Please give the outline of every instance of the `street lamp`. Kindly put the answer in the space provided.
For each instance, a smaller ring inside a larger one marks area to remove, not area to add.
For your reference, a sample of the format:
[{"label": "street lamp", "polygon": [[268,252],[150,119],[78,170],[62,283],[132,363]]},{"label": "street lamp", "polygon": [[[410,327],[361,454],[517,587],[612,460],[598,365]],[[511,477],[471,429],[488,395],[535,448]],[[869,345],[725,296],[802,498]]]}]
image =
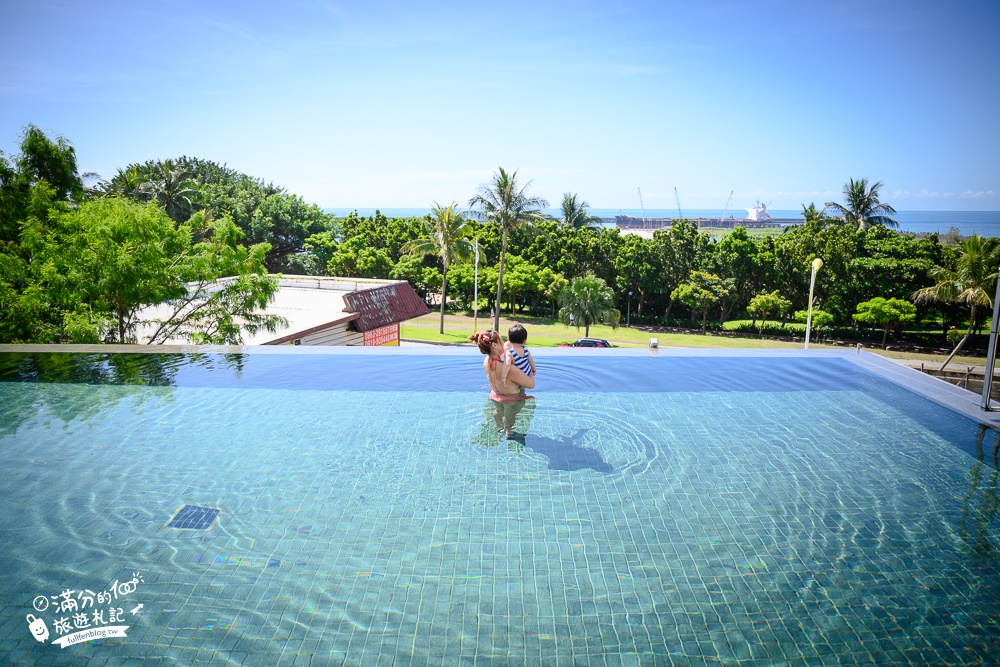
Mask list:
[{"label": "street lamp", "polygon": [[1000,305],[1000,275],[998,275],[996,294],[994,300],[992,322],[988,345],[988,349],[984,377],[984,383],[981,401],[981,409],[985,411],[991,410],[990,403],[994,368],[996,352],[996,344],[998,329],[998,324],[1000,324],[1000,311],[997,310]]},{"label": "street lamp", "polygon": [[823,263],[821,259],[817,257],[813,260],[812,265],[807,319],[805,341],[805,349],[809,348],[813,300],[814,286],[817,272],[822,267]]},{"label": "street lamp", "polygon": [[633,293],[634,292],[630,291],[628,293],[628,299],[627,320],[627,325],[625,326],[630,326],[630,309],[631,297]]}]

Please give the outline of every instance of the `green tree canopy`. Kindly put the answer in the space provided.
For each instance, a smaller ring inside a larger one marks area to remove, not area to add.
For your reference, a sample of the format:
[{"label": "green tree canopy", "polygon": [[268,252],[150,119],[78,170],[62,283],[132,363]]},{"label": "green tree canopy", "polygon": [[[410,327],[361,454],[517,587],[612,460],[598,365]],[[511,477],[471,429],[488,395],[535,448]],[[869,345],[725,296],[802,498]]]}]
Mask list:
[{"label": "green tree canopy", "polygon": [[[198,343],[241,343],[243,333],[262,329],[275,330],[281,319],[255,312],[265,307],[277,289],[277,279],[267,276],[263,263],[267,245],[245,248],[237,243],[240,233],[229,218],[214,223],[208,240],[193,245],[191,230],[187,225],[175,226],[163,211],[151,204],[139,204],[119,197],[85,202],[76,209],[59,212],[53,217],[51,229],[39,236],[33,272],[36,283],[48,297],[49,306],[57,315],[51,336],[72,342],[136,343],[140,332],[152,344],[179,337]],[[143,308],[162,305],[162,315],[143,317]]]},{"label": "green tree canopy", "polygon": [[696,224],[688,220],[674,221],[670,229],[654,231],[653,238],[660,254],[660,263],[663,268],[661,289],[670,296],[664,317],[668,320],[674,303],[677,299],[674,295],[677,287],[689,280],[692,271],[699,270],[711,250],[709,234],[698,231]]},{"label": "green tree canopy", "polygon": [[992,292],[997,278],[997,266],[1000,261],[1000,241],[994,238],[983,238],[977,234],[957,244],[958,255],[953,270],[940,266],[934,266],[927,272],[936,284],[915,291],[912,296],[918,303],[935,302],[946,302],[961,303],[970,309],[968,330],[943,363],[941,369],[945,368],[952,358],[962,347],[968,339],[975,325],[977,308],[993,308]]},{"label": "green tree canopy", "polygon": [[[812,331],[820,332],[828,328],[834,323],[834,319],[833,315],[825,311],[813,308],[812,312],[811,327]],[[806,310],[800,310],[795,312],[794,317],[796,321],[806,323],[810,313]]]},{"label": "green tree canopy", "polygon": [[271,272],[304,272],[323,268],[326,263],[316,261],[305,250],[305,239],[315,234],[339,231],[334,216],[275,185],[207,160],[184,156],[176,159],[152,160],[120,169],[111,180],[101,185],[101,191],[108,196],[124,196],[140,201],[155,200],[178,224],[187,220],[196,210],[204,210],[214,219],[220,219],[228,215],[242,232],[249,244],[267,243],[271,247],[265,263]]},{"label": "green tree canopy", "polygon": [[641,315],[650,295],[659,291],[661,287],[660,277],[663,271],[660,254],[654,241],[634,234],[628,234],[623,237],[620,249],[614,258],[619,290],[626,294],[630,291],[638,291],[636,313]]},{"label": "green tree canopy", "polygon": [[585,336],[589,337],[589,328],[592,324],[603,321],[610,323],[613,328],[617,328],[620,318],[620,311],[614,308],[614,295],[612,291],[602,279],[591,274],[586,276],[574,278],[561,290],[558,300],[560,304],[559,319],[568,325],[572,314],[577,329],[582,323],[585,328]]},{"label": "green tree canopy", "polygon": [[755,296],[751,299],[747,309],[748,313],[755,318],[759,316],[761,320],[760,329],[760,337],[762,337],[767,317],[773,313],[783,316],[791,307],[791,302],[787,299],[781,296],[779,292],[776,290],[769,293],[762,293]]},{"label": "green tree canopy", "polygon": [[[194,202],[198,197],[198,190],[192,174],[186,163],[168,159],[156,164],[154,169],[138,189],[139,198],[148,198],[162,208],[175,223],[185,222],[194,211]],[[123,174],[126,182],[123,187],[127,186],[133,167]]]},{"label": "green tree canopy", "polygon": [[490,183],[481,185],[477,193],[469,200],[469,206],[477,208],[480,214],[487,222],[494,223],[501,230],[501,246],[499,258],[497,292],[493,328],[498,330],[500,315],[504,268],[510,231],[520,225],[531,225],[542,218],[541,209],[548,206],[548,202],[542,198],[527,195],[527,189],[532,185],[530,181],[521,187],[517,181],[517,170],[508,174],[501,166]]},{"label": "green tree canopy", "polygon": [[914,321],[916,313],[916,307],[908,301],[896,298],[888,299],[877,297],[873,299],[857,304],[857,312],[853,316],[856,321],[871,325],[883,327],[884,331],[882,346],[886,345],[888,334],[890,330],[901,324]]},{"label": "green tree canopy", "polygon": [[435,202],[431,214],[424,224],[425,236],[408,242],[402,247],[403,251],[415,255],[434,255],[440,259],[443,267],[441,275],[440,333],[444,335],[444,321],[447,293],[447,276],[449,267],[457,261],[471,259],[476,249],[475,241],[469,238],[475,231],[465,218],[464,213],[458,210],[455,202],[445,207]]},{"label": "green tree canopy", "polygon": [[692,310],[692,317],[699,309],[702,314],[702,334],[707,331],[707,313],[710,307],[729,295],[729,290],[723,280],[717,275],[702,271],[692,271],[689,276],[689,280],[675,288],[671,295],[671,299],[682,302]]},{"label": "green tree canopy", "polygon": [[22,186],[29,186],[42,181],[47,182],[53,189],[54,198],[63,201],[80,200],[84,193],[83,178],[78,172],[75,150],[69,141],[58,135],[52,140],[34,125],[28,124],[22,132],[19,153],[15,158],[17,178]]}]

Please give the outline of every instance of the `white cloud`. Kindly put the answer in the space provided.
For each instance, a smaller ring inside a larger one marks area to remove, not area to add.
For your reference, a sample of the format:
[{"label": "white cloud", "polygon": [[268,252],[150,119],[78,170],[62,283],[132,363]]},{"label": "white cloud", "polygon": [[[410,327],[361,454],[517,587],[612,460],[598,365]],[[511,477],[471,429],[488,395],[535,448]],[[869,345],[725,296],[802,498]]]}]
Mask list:
[{"label": "white cloud", "polygon": [[975,191],[968,189],[959,196],[964,199],[991,199],[996,196],[993,190]]},{"label": "white cloud", "polygon": [[891,197],[895,199],[905,199],[909,198],[911,194],[909,190],[901,190],[897,189],[891,193]]}]

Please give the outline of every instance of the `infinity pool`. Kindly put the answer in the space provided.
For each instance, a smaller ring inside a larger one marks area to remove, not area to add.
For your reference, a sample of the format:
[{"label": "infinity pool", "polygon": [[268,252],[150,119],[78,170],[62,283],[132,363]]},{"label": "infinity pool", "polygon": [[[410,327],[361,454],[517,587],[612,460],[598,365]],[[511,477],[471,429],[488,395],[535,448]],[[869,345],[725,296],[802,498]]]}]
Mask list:
[{"label": "infinity pool", "polygon": [[[421,354],[404,351],[314,353],[298,349],[280,353],[141,355],[0,354],[0,665],[699,665],[994,665],[1000,655],[1000,504],[995,430],[904,387],[861,355],[614,353],[584,355],[537,351],[539,383],[510,440],[494,431],[479,355],[465,350]],[[215,511],[200,529],[169,526],[184,505]]]}]

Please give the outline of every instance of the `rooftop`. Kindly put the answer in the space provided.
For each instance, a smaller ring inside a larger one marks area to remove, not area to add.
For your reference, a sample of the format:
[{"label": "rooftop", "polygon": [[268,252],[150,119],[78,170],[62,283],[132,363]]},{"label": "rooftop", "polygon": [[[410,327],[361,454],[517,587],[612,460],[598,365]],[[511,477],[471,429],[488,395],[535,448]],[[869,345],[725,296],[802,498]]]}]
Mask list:
[{"label": "rooftop", "polygon": [[[316,331],[330,327],[354,322],[353,329],[363,332],[426,314],[430,310],[406,281],[317,276],[286,276],[279,278],[279,289],[265,311],[269,314],[279,315],[287,320],[287,325],[273,332],[262,331],[245,337],[244,345],[282,344]],[[142,314],[144,319],[166,317],[169,312],[168,306],[162,304],[148,309]],[[185,340],[169,340],[167,344],[184,344]]]}]

